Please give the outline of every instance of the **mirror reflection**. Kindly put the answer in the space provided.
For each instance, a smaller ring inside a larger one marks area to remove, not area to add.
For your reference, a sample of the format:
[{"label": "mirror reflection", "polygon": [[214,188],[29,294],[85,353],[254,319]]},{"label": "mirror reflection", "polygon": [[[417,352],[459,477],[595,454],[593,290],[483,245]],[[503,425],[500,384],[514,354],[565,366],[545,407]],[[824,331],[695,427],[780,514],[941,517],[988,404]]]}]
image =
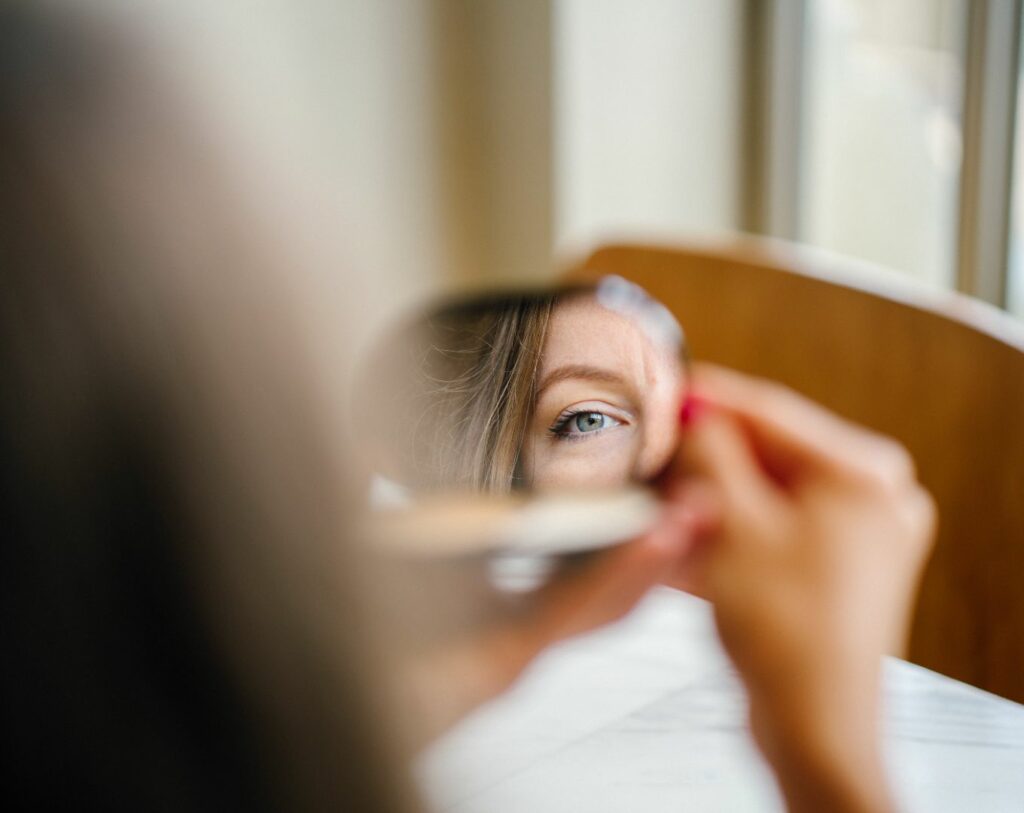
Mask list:
[{"label": "mirror reflection", "polygon": [[364,438],[375,475],[375,493],[387,500],[446,491],[500,493],[524,491],[608,490],[653,479],[670,460],[678,442],[678,414],[686,389],[685,346],[682,329],[668,310],[634,284],[617,277],[607,277],[591,285],[487,295],[444,301],[424,310],[382,341],[366,364],[363,410],[370,437]]}]

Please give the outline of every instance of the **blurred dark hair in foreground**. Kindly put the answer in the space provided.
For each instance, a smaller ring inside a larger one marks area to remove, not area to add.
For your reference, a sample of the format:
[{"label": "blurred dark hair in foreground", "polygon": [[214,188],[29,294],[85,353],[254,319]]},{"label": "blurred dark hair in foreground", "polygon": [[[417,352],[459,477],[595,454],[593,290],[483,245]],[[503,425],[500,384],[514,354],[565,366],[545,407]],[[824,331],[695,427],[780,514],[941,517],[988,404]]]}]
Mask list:
[{"label": "blurred dark hair in foreground", "polygon": [[80,5],[9,3],[0,8],[0,334],[0,453],[4,538],[0,574],[5,806],[39,809],[211,810],[280,808],[390,810],[383,800],[401,794],[383,773],[357,663],[367,660],[353,623],[362,610],[338,581],[348,576],[342,477],[298,317],[302,293],[266,248],[267,234],[250,216],[214,145],[174,80],[163,71],[153,36],[118,14],[103,22]]}]

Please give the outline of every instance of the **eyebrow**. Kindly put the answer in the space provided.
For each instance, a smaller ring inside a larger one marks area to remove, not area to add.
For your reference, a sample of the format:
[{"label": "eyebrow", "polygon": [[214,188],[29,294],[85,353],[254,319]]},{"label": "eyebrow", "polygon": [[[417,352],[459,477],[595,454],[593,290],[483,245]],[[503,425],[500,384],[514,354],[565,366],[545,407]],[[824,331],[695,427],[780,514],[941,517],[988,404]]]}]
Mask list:
[{"label": "eyebrow", "polygon": [[622,375],[614,370],[582,364],[569,364],[556,368],[548,373],[540,382],[537,388],[536,395],[538,400],[545,390],[554,384],[564,380],[579,379],[609,383],[620,384],[625,386],[629,384]]}]

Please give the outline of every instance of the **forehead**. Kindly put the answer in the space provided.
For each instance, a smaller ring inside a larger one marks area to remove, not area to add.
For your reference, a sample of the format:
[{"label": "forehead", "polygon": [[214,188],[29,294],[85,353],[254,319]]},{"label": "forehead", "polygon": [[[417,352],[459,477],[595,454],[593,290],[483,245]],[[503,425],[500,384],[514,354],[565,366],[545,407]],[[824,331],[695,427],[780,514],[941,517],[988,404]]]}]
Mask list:
[{"label": "forehead", "polygon": [[581,364],[606,366],[613,360],[637,359],[653,349],[647,336],[634,323],[631,318],[610,310],[597,302],[592,294],[584,294],[558,302],[554,308],[549,322],[540,366],[542,374],[563,364]]}]

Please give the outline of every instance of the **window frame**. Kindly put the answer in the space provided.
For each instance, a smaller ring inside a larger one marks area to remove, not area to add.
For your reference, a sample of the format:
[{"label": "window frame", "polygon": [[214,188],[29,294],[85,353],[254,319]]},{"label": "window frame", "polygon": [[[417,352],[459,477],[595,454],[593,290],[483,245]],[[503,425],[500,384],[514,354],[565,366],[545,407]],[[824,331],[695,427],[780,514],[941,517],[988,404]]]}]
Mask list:
[{"label": "window frame", "polygon": [[[1020,38],[1023,0],[967,0],[963,104],[963,150],[958,193],[957,235],[953,271],[957,289],[1005,309],[1008,303],[1014,150],[1017,121],[1017,87],[1020,65]],[[754,233],[797,241],[801,238],[801,182],[807,86],[804,77],[808,40],[807,24],[809,0],[747,0],[745,11],[746,63],[744,67],[744,116],[746,127],[743,228]]]}]

